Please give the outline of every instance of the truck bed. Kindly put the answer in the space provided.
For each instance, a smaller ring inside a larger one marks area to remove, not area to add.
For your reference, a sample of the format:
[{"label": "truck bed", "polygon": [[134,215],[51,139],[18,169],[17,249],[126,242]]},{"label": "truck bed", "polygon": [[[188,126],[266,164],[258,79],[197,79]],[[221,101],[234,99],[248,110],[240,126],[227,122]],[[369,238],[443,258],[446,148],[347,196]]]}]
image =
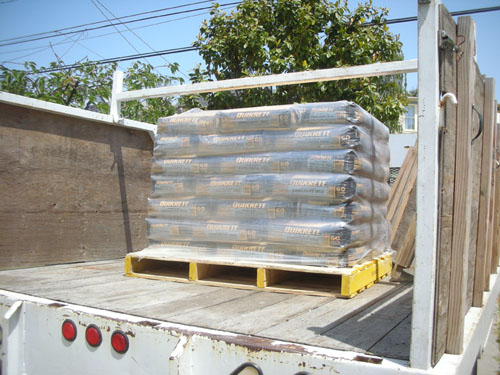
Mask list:
[{"label": "truck bed", "polygon": [[124,277],[124,259],[115,260],[75,263],[4,271],[0,271],[0,289],[41,297],[54,300],[165,321],[275,339],[334,349],[349,350],[391,358],[408,360],[409,352],[412,288],[410,283],[390,282],[386,278],[352,299],[264,292],[231,288]]}]

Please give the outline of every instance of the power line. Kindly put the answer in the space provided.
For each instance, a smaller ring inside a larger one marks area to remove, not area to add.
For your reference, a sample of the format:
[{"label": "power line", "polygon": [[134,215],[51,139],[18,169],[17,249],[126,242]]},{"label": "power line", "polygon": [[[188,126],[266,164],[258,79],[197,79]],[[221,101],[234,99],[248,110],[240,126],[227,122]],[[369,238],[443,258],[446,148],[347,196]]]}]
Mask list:
[{"label": "power line", "polygon": [[[28,38],[30,37],[43,35],[56,33],[60,33],[60,32],[77,28],[82,27],[105,23],[107,21],[98,21],[64,28],[51,31],[25,35],[23,36],[6,39],[0,40],[0,42],[10,41],[18,39]],[[158,9],[119,17],[112,18],[111,21],[114,21],[133,17],[148,14],[155,13],[168,10],[176,9],[204,3],[212,2],[214,0],[203,0],[205,1],[200,1],[192,3],[171,7]]]},{"label": "power line", "polygon": [[[72,34],[91,31],[100,29],[104,28],[113,27],[121,23],[111,23],[106,25],[97,26],[89,28],[66,32],[57,34],[58,35],[41,36],[34,38],[19,41],[15,41],[7,43],[0,44],[0,48],[1,47],[12,45],[25,43],[33,41],[46,39],[56,37]],[[122,23],[133,23],[153,19],[175,15],[189,13],[197,11],[204,10],[212,9],[211,5],[210,7],[204,7],[193,9],[175,12],[157,15],[126,21]],[[225,6],[236,5],[241,3],[241,1],[229,3],[221,4],[219,6]]]},{"label": "power line", "polygon": [[[478,8],[466,10],[449,12],[451,16],[457,16],[466,15],[496,11],[500,11],[500,6],[492,6],[494,7]],[[393,24],[409,22],[417,21],[417,15],[412,17],[406,17],[387,20],[384,22],[387,24]],[[363,25],[368,26],[375,24],[372,22],[367,22]]]},{"label": "power line", "polygon": [[[125,61],[136,60],[141,58],[154,57],[162,55],[166,55],[180,53],[195,51],[199,49],[198,47],[185,47],[177,48],[146,53],[137,54],[105,59],[93,61],[89,61],[88,63],[97,64],[99,65]],[[56,68],[50,68],[37,71],[36,74],[47,73],[57,71],[68,69],[76,68],[80,66],[80,64],[67,64],[69,65],[60,66]],[[35,74],[30,72],[28,74]]]},{"label": "power line", "polygon": [[[129,29],[132,30],[136,30],[145,28],[173,22],[181,20],[200,16],[209,13],[204,11],[199,13],[192,15],[180,17],[173,19],[154,23],[136,27]],[[26,48],[15,50],[0,52],[0,54],[6,54],[20,52],[51,48],[44,45],[39,46]],[[117,31],[113,32],[102,34],[86,37],[80,40],[83,41],[93,39],[106,36],[117,34]],[[54,46],[58,45],[67,44],[73,41],[65,41],[71,37],[67,37],[64,42],[53,43]],[[227,7],[220,7],[220,9],[226,9]]]},{"label": "power line", "polygon": [[[188,46],[187,47],[183,47],[153,52],[136,54],[93,61],[88,62],[90,63],[99,64],[104,64],[123,61],[128,61],[145,57],[153,57],[172,54],[189,52],[198,50],[198,47]],[[453,16],[481,13],[500,10],[500,6],[497,7],[481,8],[452,12],[449,13]],[[38,71],[38,73],[45,73],[67,69],[75,68],[79,66],[79,64],[71,64],[55,68],[51,68]],[[408,17],[404,18],[386,20],[386,23],[400,23],[413,21],[417,20],[417,17]],[[371,23],[365,23],[364,26],[369,26]]]},{"label": "power line", "polygon": [[[147,42],[135,32],[131,29],[124,23],[120,21],[119,21],[123,26],[137,38],[153,52],[157,51]],[[99,0],[95,0],[96,2],[100,4],[101,7],[114,17],[117,17]],[[160,57],[168,64],[172,65],[171,64],[165,57],[161,55]],[[179,72],[187,78],[189,78],[184,72],[179,69]],[[120,34],[125,38],[121,32]],[[94,2],[94,0],[90,1]],[[138,52],[139,54],[139,51],[135,51]],[[156,68],[155,71],[157,71]]]},{"label": "power line", "polygon": [[[106,19],[120,35],[132,48],[137,54],[140,54],[139,50],[125,37],[115,24],[113,24],[101,8],[97,5],[96,1],[92,0],[90,0],[91,2],[97,9]],[[143,58],[145,62],[151,65],[151,63],[145,58]],[[101,3],[97,0],[101,6],[102,6],[102,3]]]}]

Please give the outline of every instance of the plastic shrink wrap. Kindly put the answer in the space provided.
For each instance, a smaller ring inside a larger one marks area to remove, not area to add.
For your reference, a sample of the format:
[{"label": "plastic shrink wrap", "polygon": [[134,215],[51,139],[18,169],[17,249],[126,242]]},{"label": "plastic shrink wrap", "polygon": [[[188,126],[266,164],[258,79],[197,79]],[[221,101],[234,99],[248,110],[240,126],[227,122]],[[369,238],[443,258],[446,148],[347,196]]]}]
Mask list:
[{"label": "plastic shrink wrap", "polygon": [[181,257],[185,259],[299,264],[322,266],[343,266],[375,256],[388,248],[389,227],[386,220],[386,204],[389,193],[388,179],[389,165],[388,128],[353,102],[340,102],[305,104],[213,111],[193,110],[159,120],[152,165],[152,193],[148,203],[148,233],[150,246],[163,256]]}]

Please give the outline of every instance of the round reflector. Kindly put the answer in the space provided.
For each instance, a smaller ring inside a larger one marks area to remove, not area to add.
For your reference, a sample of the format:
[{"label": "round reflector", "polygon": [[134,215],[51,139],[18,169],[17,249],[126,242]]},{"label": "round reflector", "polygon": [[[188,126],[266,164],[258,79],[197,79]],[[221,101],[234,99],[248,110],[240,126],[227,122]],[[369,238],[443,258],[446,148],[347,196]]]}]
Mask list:
[{"label": "round reflector", "polygon": [[129,342],[127,337],[122,331],[118,330],[114,331],[111,337],[111,342],[113,349],[117,352],[122,354],[126,352],[128,350],[129,346]]},{"label": "round reflector", "polygon": [[100,331],[98,327],[92,324],[87,327],[86,332],[86,339],[89,345],[93,347],[97,347],[101,344],[102,340],[101,332]]},{"label": "round reflector", "polygon": [[63,322],[62,327],[62,334],[65,339],[69,341],[73,341],[76,339],[77,333],[77,329],[75,324],[72,320],[68,319],[67,319]]}]

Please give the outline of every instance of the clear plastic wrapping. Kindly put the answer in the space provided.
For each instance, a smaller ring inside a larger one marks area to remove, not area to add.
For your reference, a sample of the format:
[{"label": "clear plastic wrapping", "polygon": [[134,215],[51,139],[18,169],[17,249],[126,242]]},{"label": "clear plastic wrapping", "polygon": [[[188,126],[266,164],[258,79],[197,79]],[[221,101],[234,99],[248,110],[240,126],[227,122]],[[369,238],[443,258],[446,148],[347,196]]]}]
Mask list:
[{"label": "clear plastic wrapping", "polygon": [[265,173],[288,173],[292,172],[335,173],[357,175],[381,181],[387,181],[389,172],[388,161],[388,151],[381,147],[373,157],[352,149],[336,150],[302,151],[275,152],[232,155],[228,156],[214,156],[183,158],[157,158],[153,159],[152,171],[153,175],[181,176],[186,175],[215,175],[224,174],[233,175]]},{"label": "clear plastic wrapping", "polygon": [[343,124],[359,125],[364,128],[371,137],[378,140],[387,142],[389,137],[389,131],[384,125],[356,104],[348,101],[300,104],[265,107],[259,107],[228,110],[202,111],[197,108],[181,114],[158,119],[158,133],[171,135],[188,134],[202,135],[211,134],[242,133],[264,130],[292,130],[297,128],[314,126],[319,127]]},{"label": "clear plastic wrapping", "polygon": [[305,104],[218,111],[193,110],[159,120],[152,167],[152,193],[148,203],[148,232],[151,249],[166,256],[226,261],[277,262],[322,266],[335,265],[348,265],[388,248],[388,226],[385,216],[389,187],[387,183],[389,164],[388,129],[355,103],[344,102]]},{"label": "clear plastic wrapping", "polygon": [[257,132],[233,134],[189,135],[166,135],[158,133],[154,150],[155,155],[169,158],[178,157],[213,156],[222,155],[265,152],[269,150],[278,151],[323,150],[342,150],[349,149],[360,150],[370,155],[377,151],[369,134],[360,127],[353,125],[338,125],[325,127],[309,127],[288,131],[270,131],[266,130]]},{"label": "clear plastic wrapping", "polygon": [[377,218],[382,219],[386,214],[386,209],[384,205],[371,204],[366,201],[355,202],[351,201],[347,203],[329,205],[325,205],[312,202],[290,201],[279,201],[267,199],[261,200],[250,200],[240,199],[236,200],[200,198],[186,199],[148,199],[148,218],[180,219],[210,219],[216,217],[220,219],[280,219],[323,220],[338,219],[348,223],[358,223],[367,221]]},{"label": "clear plastic wrapping", "polygon": [[389,187],[386,183],[350,175],[330,173],[319,174],[313,173],[303,174],[272,173],[262,174],[209,176],[153,176],[153,189],[152,198],[158,198],[164,196],[175,198],[189,197],[232,198],[240,198],[265,199],[272,198],[284,200],[307,200],[332,204],[346,202],[359,198],[374,202],[386,201],[389,194]]}]

